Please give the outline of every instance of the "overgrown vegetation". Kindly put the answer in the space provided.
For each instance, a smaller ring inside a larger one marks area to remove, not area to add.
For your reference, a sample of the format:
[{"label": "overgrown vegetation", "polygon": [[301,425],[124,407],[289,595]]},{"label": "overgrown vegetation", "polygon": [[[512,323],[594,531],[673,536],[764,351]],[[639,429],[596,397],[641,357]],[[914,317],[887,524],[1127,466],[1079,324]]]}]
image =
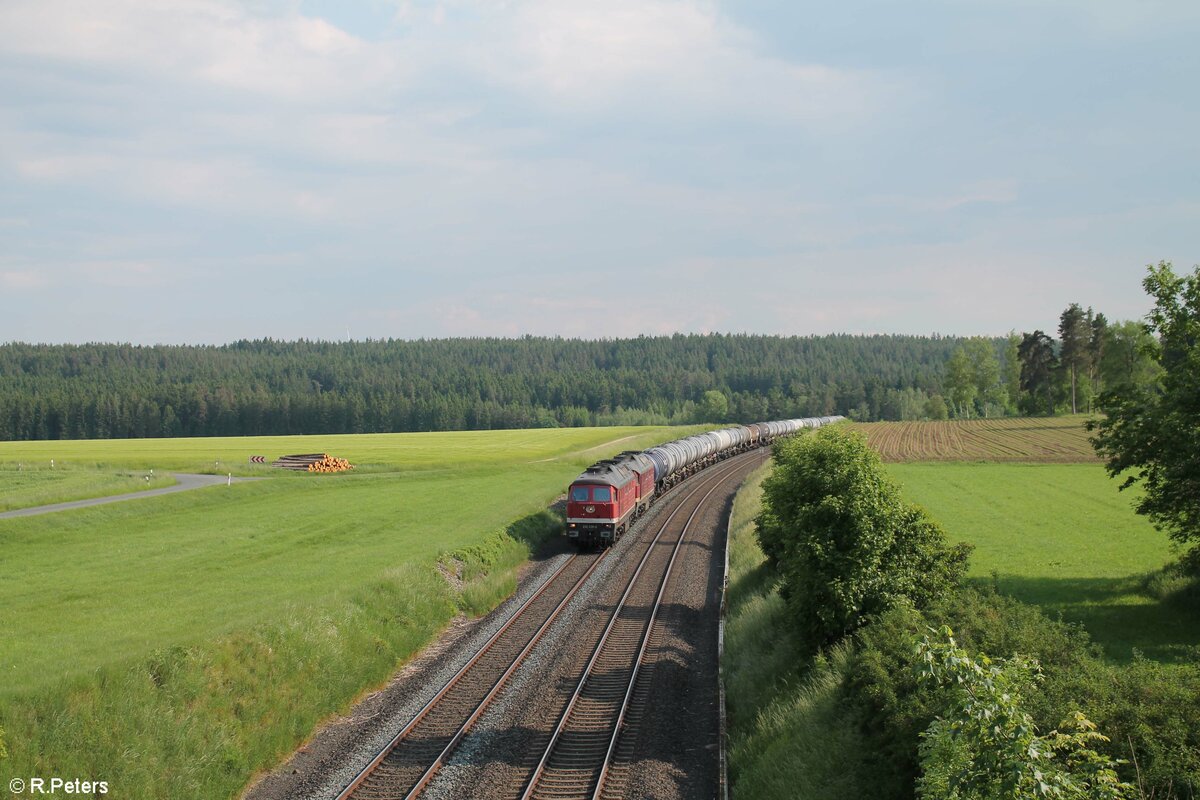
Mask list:
[{"label": "overgrown vegetation", "polygon": [[974,657],[956,643],[951,630],[945,626],[935,640],[925,635],[917,646],[920,679],[950,693],[947,717],[937,717],[923,733],[920,747],[921,767],[917,795],[924,800],[1000,800],[1051,797],[1078,800],[1123,800],[1134,786],[1118,779],[1115,760],[1092,749],[1095,745],[1110,742],[1082,712],[1076,711],[1063,723],[1066,733],[1058,730],[1042,735],[1025,707],[1024,694],[1033,690],[1043,677],[1039,663],[1018,654],[1008,659],[991,660],[985,655]]},{"label": "overgrown vegetation", "polygon": [[562,531],[563,519],[546,510],[524,518],[503,530],[494,532],[479,542],[443,556],[440,563],[445,574],[449,574],[453,582],[461,586],[458,592],[459,604],[464,613],[474,616],[479,616],[488,612],[516,590],[516,569],[527,560],[535,548],[553,535]]},{"label": "overgrown vegetation", "polygon": [[[792,611],[786,574],[753,548],[753,485],[738,498],[733,529],[726,664],[731,731],[731,772],[735,797],[832,800],[861,795],[886,800],[912,800],[923,785],[926,797],[1146,797],[1194,799],[1200,788],[1200,670],[1193,664],[1165,665],[1139,657],[1124,665],[1107,661],[1082,628],[1050,619],[1039,609],[998,593],[992,585],[951,588],[918,608],[909,602],[896,602],[845,637],[808,658],[814,647],[806,626]],[[932,681],[920,678],[924,661],[916,647],[923,637],[945,626],[955,630],[957,655],[987,669],[982,652],[1011,663],[1040,664],[1042,680],[1021,681],[1020,702],[1009,715],[1026,745],[1062,751],[1053,763],[1061,795],[1035,785],[1031,791],[999,794],[1004,782],[977,776],[976,791],[969,791],[966,740],[951,742],[949,731],[963,731],[964,717],[979,709]],[[1166,574],[1157,584],[1172,596],[1182,589]],[[1131,789],[1118,787],[1109,771],[1115,763],[1118,781],[1133,785]]]}]

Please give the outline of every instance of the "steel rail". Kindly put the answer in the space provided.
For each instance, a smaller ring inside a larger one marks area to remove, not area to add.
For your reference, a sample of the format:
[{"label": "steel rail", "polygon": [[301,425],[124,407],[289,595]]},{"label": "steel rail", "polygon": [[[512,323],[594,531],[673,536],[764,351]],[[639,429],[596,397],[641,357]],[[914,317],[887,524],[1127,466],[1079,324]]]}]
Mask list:
[{"label": "steel rail", "polygon": [[690,517],[674,549],[661,581],[629,679],[629,683],[621,704],[597,782],[596,787],[591,796],[593,800],[600,800],[609,768],[619,739],[629,706],[650,642],[659,611],[679,552],[693,520],[708,499],[736,470],[732,468],[717,480],[701,500],[697,508]]},{"label": "steel rail", "polygon": [[538,643],[547,629],[558,619],[561,613],[575,596],[584,583],[601,563],[602,558],[597,558],[585,573],[564,597],[517,656],[513,659],[511,663],[471,714],[409,792],[404,796],[406,800],[417,797],[457,747],[459,743],[505,685],[515,670],[522,665],[530,652]]},{"label": "steel rail", "polygon": [[[337,796],[337,800],[348,800],[364,781],[426,717],[433,708],[460,683],[464,676],[490,651],[492,647],[518,620],[523,612],[550,587],[555,580],[578,558],[579,554],[572,554],[543,582],[541,586],[514,611],[509,618],[448,681],[384,747]],[[599,557],[571,591],[571,596],[586,577],[590,575],[600,562]]]},{"label": "steel rail", "polygon": [[[683,507],[685,502],[704,489],[698,485],[676,508],[662,526],[655,539],[647,549],[610,617],[605,629],[600,638],[566,707],[562,713],[548,743],[521,796],[522,800],[530,800],[536,791],[550,759],[567,726],[578,703],[630,596],[638,582],[638,578],[653,552],[654,548],[669,522]],[[622,702],[618,720],[601,766],[602,772],[606,769],[620,728],[620,721],[624,718],[630,694],[633,689],[641,659],[644,654],[670,574],[682,544],[692,523],[706,501],[727,478],[737,472],[742,463],[741,459],[731,458],[719,463],[730,464],[729,468],[714,476],[711,486],[689,516],[675,544],[657,591],[651,614],[640,641],[638,652]],[[604,780],[602,775],[593,796],[598,796]]]},{"label": "steel rail", "polygon": [[[530,597],[515,610],[505,622],[455,674],[374,757],[337,796],[337,800],[349,800],[413,731],[463,680],[473,667],[486,657],[501,637],[517,623],[528,607],[544,594],[555,581],[580,555],[574,554],[555,570]],[[553,609],[519,654],[515,657],[443,749],[403,797],[408,798],[416,797],[434,776],[465,735],[487,708],[531,651],[602,561],[607,552],[599,556]],[[660,527],[648,551],[658,539],[681,507],[702,489],[698,486],[684,497]]]},{"label": "steel rail", "polygon": [[[522,651],[513,661],[492,689],[427,770],[421,777],[411,791],[405,796],[405,800],[412,800],[417,797],[444,763],[473,724],[484,712],[495,696],[503,687],[511,675],[524,661],[528,654],[536,645],[550,625],[555,622],[586,579],[599,564],[602,559],[597,559],[593,565],[585,575],[562,601]],[[697,488],[688,494],[661,525],[650,547],[654,545],[668,524],[685,502],[691,498],[701,487]]]}]

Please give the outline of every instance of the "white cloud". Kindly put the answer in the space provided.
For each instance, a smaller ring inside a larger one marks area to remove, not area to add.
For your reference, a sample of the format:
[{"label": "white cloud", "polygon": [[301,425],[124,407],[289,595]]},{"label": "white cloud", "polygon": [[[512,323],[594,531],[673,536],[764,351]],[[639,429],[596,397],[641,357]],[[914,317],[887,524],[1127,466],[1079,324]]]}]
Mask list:
[{"label": "white cloud", "polygon": [[26,290],[43,288],[49,285],[50,281],[46,275],[33,270],[16,270],[12,271],[0,271],[0,285],[7,290]]},{"label": "white cloud", "polygon": [[279,101],[315,102],[363,97],[399,79],[398,62],[389,48],[372,46],[319,19],[289,13],[282,16],[255,16],[239,4],[210,0],[179,0],[170,3],[150,4],[136,0],[107,0],[97,3],[62,0],[19,0],[0,6],[0,43],[6,52],[126,71],[142,80],[170,80],[214,85],[263,94]]},{"label": "white cloud", "polygon": [[491,83],[516,89],[548,108],[564,112],[587,112],[627,106],[671,116],[739,114],[758,119],[826,120],[875,112],[901,89],[895,80],[863,70],[840,69],[813,63],[796,63],[765,55],[755,36],[720,13],[716,4],[699,0],[613,0],[599,4],[585,0],[527,0],[505,6],[503,13],[487,16],[489,36],[471,44],[479,54],[464,56]]}]

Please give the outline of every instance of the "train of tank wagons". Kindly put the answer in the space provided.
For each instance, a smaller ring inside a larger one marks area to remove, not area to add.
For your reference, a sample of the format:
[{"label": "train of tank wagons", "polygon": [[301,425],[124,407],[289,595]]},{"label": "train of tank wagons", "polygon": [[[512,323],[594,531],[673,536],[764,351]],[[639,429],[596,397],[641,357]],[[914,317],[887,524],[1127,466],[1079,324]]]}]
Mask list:
[{"label": "train of tank wagons", "polygon": [[720,429],[669,442],[644,451],[626,451],[614,458],[600,461],[589,467],[568,487],[566,535],[581,548],[611,545],[620,539],[636,519],[645,513],[657,497],[694,473],[730,456],[772,443],[775,439],[791,435],[803,429],[820,427],[845,418],[839,415],[766,422]]}]

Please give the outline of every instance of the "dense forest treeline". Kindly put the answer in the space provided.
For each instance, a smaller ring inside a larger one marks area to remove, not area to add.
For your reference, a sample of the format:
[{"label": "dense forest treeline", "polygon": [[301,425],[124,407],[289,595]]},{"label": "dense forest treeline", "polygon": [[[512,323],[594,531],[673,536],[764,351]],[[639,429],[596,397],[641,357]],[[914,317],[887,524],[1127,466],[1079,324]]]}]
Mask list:
[{"label": "dense forest treeline", "polygon": [[339,433],[739,421],[841,413],[864,419],[897,419],[924,416],[927,404],[940,393],[944,365],[962,339],[946,337],[832,335],[800,338],[712,334],[591,341],[555,338],[404,340],[333,342],[256,340],[218,346],[48,345],[17,343],[0,345],[0,436],[1,440]]}]

